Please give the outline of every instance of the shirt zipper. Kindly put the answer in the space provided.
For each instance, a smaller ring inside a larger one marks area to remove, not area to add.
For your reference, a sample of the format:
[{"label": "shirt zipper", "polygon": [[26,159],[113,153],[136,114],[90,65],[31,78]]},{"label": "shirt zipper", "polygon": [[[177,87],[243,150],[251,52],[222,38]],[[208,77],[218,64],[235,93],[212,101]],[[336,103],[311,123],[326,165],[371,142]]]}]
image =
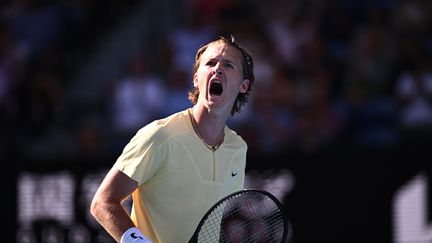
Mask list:
[{"label": "shirt zipper", "polygon": [[216,161],[215,157],[216,149],[218,149],[214,146],[212,146],[212,156],[213,160],[212,162],[213,170],[212,181],[215,182],[216,178]]}]

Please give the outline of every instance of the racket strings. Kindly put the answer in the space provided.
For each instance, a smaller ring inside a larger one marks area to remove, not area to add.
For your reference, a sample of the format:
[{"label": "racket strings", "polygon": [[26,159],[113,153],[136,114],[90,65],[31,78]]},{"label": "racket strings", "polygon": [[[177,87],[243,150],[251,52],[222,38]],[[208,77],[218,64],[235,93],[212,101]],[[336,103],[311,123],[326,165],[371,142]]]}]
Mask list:
[{"label": "racket strings", "polygon": [[259,194],[248,193],[248,195],[236,195],[214,209],[205,222],[199,236],[200,242],[252,242],[256,243],[263,242],[280,242],[284,234],[284,218],[283,214],[276,203],[271,199]]},{"label": "racket strings", "polygon": [[[283,235],[283,230],[281,226],[283,227],[283,224],[277,221],[273,227],[268,229],[262,228],[257,230],[257,228],[253,231],[252,232],[248,231],[248,235],[244,237],[244,233],[241,231],[230,231],[231,237],[227,238],[225,235],[229,233],[225,231],[221,238],[220,242],[235,242],[237,242],[233,240],[231,241],[228,239],[243,239],[245,240],[241,240],[241,242],[278,242],[278,240],[282,239]],[[251,224],[245,224],[242,226],[243,228],[254,227],[253,223]],[[246,237],[247,239],[244,239]],[[267,226],[262,226],[265,227]]]},{"label": "racket strings", "polygon": [[[238,228],[233,228],[229,230],[230,232],[224,231],[224,234],[230,234],[234,235],[236,239],[243,238],[247,237],[247,240],[241,242],[278,242],[283,237],[284,229],[284,225],[282,212],[276,211],[273,216],[267,217],[260,216],[259,218],[255,218],[246,220],[240,227],[244,229],[248,229],[248,235],[244,237],[244,230],[239,232]],[[225,237],[222,237],[222,242],[224,242]]]}]

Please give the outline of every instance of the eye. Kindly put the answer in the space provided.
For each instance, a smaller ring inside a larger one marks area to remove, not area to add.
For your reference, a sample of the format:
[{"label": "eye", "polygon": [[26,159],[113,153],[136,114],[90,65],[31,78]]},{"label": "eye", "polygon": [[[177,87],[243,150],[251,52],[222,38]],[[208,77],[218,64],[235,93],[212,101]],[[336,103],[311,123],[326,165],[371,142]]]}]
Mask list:
[{"label": "eye", "polygon": [[216,61],[212,60],[210,60],[205,64],[208,66],[215,66],[216,65]]},{"label": "eye", "polygon": [[223,64],[224,67],[231,69],[235,69],[235,67],[234,63],[228,60],[224,60],[222,64]]},{"label": "eye", "polygon": [[227,67],[233,69],[234,67],[234,65],[232,63],[228,62],[226,62],[225,65]]}]

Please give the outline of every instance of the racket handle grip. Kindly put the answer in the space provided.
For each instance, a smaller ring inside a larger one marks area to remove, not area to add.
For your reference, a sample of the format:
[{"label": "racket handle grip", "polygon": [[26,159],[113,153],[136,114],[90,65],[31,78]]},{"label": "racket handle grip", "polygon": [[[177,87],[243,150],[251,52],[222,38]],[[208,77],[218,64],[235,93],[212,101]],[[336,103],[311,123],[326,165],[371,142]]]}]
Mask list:
[{"label": "racket handle grip", "polygon": [[126,231],[123,234],[121,238],[121,243],[151,243],[152,241],[143,235],[139,229],[135,227],[131,227],[133,228],[130,228]]}]

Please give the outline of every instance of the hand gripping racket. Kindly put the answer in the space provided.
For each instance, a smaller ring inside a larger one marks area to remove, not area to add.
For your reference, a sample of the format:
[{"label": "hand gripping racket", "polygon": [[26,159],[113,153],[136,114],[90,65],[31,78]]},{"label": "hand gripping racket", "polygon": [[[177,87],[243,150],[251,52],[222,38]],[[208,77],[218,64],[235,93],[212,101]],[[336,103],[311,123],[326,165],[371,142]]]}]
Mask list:
[{"label": "hand gripping racket", "polygon": [[200,242],[211,243],[218,242],[249,243],[283,243],[288,242],[291,234],[288,220],[280,202],[276,197],[267,191],[255,189],[244,189],[224,197],[210,208],[203,217],[198,225],[196,230],[189,242],[194,243]]}]

